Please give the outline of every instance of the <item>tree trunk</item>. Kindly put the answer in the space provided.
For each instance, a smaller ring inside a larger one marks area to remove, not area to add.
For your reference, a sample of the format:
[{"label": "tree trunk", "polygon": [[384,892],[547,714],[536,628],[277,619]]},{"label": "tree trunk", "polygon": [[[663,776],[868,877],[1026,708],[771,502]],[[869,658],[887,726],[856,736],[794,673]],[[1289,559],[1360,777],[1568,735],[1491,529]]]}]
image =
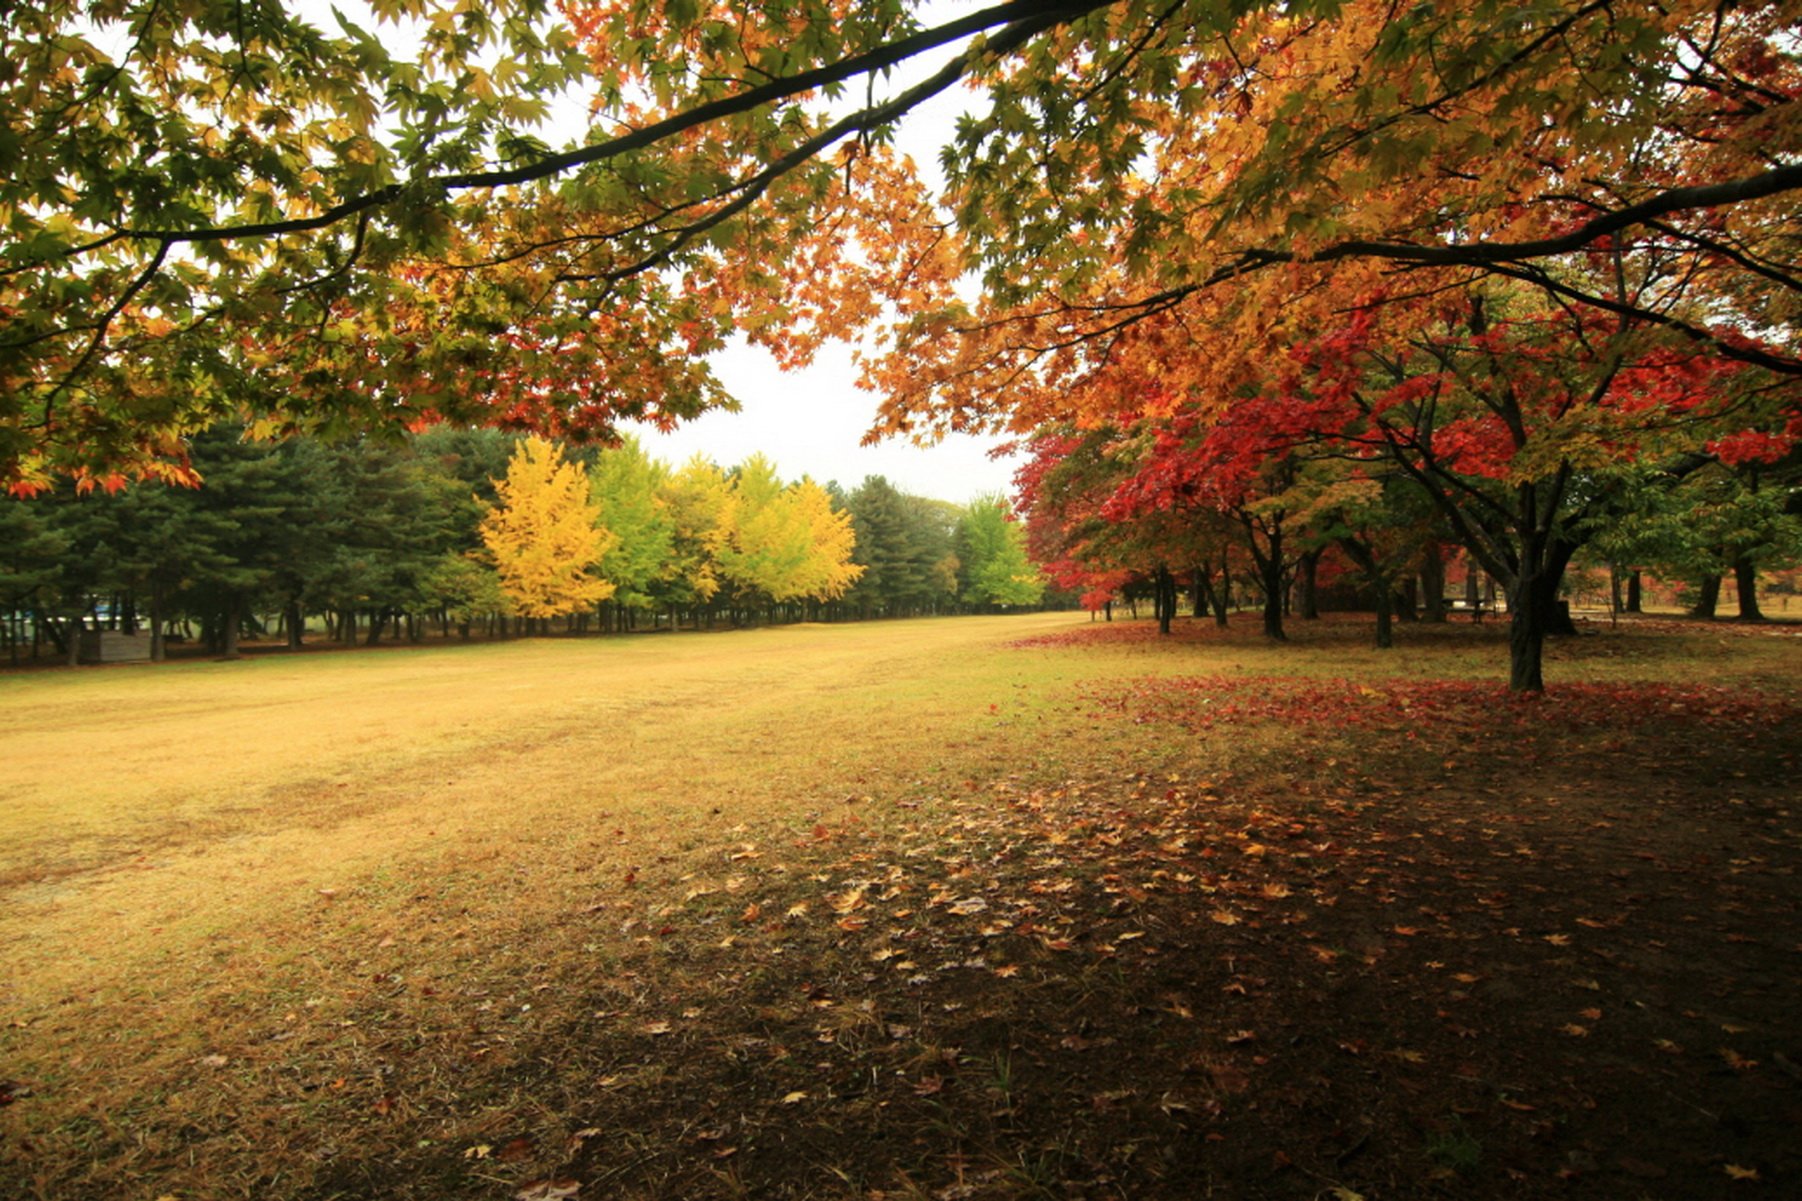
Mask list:
[{"label": "tree trunk", "polygon": [[1223,547],[1222,552],[1220,581],[1215,593],[1215,605],[1216,625],[1223,628],[1227,625],[1228,613],[1232,606],[1232,582],[1229,550]]},{"label": "tree trunk", "polygon": [[1713,619],[1715,615],[1722,581],[1719,575],[1710,575],[1700,580],[1696,600],[1688,615],[1695,618]]},{"label": "tree trunk", "polygon": [[1176,587],[1174,579],[1166,566],[1160,565],[1157,570],[1154,583],[1155,589],[1155,609],[1160,635],[1169,635],[1176,602]]},{"label": "tree trunk", "polygon": [[1280,553],[1280,534],[1271,539],[1271,554],[1259,564],[1261,584],[1265,592],[1263,610],[1263,632],[1267,638],[1277,641],[1287,640],[1283,625],[1283,612],[1282,561]]},{"label": "tree trunk", "polygon": [[1317,567],[1322,554],[1320,548],[1304,552],[1299,558],[1296,577],[1297,609],[1298,616],[1305,620],[1315,620],[1319,618],[1317,579]]},{"label": "tree trunk", "polygon": [[1510,690],[1517,692],[1543,692],[1543,645],[1546,632],[1542,621],[1543,611],[1526,595],[1510,595]]},{"label": "tree trunk", "polygon": [[1735,559],[1734,568],[1738,597],[1738,620],[1744,622],[1756,622],[1765,620],[1757,599],[1757,574],[1755,566],[1748,555],[1742,554]]},{"label": "tree trunk", "polygon": [[1420,580],[1424,598],[1424,617],[1428,622],[1443,623],[1449,618],[1445,600],[1446,576],[1444,555],[1439,544],[1435,542],[1429,544],[1423,554],[1420,566]]},{"label": "tree trunk", "polygon": [[285,610],[286,644],[289,649],[298,650],[302,648],[304,641],[305,614],[298,598],[290,598]]},{"label": "tree trunk", "polygon": [[1191,599],[1192,616],[1198,620],[1208,614],[1211,589],[1208,571],[1204,566],[1197,564],[1191,571],[1192,594]]},{"label": "tree trunk", "polygon": [[1610,563],[1610,611],[1612,616],[1618,616],[1623,610],[1624,605],[1623,594],[1623,570],[1619,565]]},{"label": "tree trunk", "polygon": [[163,588],[160,580],[153,579],[150,588],[149,606],[150,646],[151,662],[163,662],[166,657],[166,649],[164,631],[164,603]]},{"label": "tree trunk", "polygon": [[219,638],[220,656],[227,659],[235,659],[241,656],[239,646],[242,602],[234,593],[228,600],[224,611],[221,615],[221,624]]},{"label": "tree trunk", "polygon": [[1394,645],[1393,628],[1393,604],[1395,595],[1391,582],[1386,579],[1379,579],[1372,586],[1373,599],[1376,618],[1375,645],[1380,649],[1392,649]]},{"label": "tree trunk", "polygon": [[1419,590],[1417,578],[1410,575],[1397,583],[1395,590],[1396,615],[1401,621],[1410,622],[1418,620],[1418,600]]},{"label": "tree trunk", "polygon": [[1640,571],[1636,569],[1628,573],[1625,607],[1625,611],[1631,613],[1642,613],[1642,579]]}]

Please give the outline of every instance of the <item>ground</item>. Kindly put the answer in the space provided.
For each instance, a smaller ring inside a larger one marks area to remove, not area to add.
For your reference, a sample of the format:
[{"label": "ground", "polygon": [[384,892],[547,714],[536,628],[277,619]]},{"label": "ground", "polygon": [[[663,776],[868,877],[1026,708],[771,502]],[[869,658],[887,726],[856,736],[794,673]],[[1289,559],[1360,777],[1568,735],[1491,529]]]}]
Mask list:
[{"label": "ground", "polygon": [[[12,835],[12,943],[34,957],[7,992],[0,1186],[17,1196],[1018,1198],[1780,1197],[1802,1190],[1802,1025],[1794,1005],[1802,938],[1794,780],[1802,741],[1802,646],[1789,631],[1659,623],[1593,631],[1553,649],[1546,698],[1512,699],[1496,685],[1503,632],[1495,627],[1407,628],[1395,656],[1366,650],[1364,622],[1301,625],[1290,648],[1195,623],[1160,641],[1147,623],[1081,624],[1066,617],[673,639],[596,652],[600,640],[473,653],[446,682],[357,668],[367,721],[385,730],[382,696],[411,697],[417,752],[369,771],[305,742],[219,795],[183,803],[154,789],[147,810]],[[416,698],[435,685],[461,696],[506,678],[522,693],[512,735],[469,733]],[[610,669],[607,654],[631,656],[623,680],[665,663],[658,697],[592,693],[573,717],[556,697]],[[282,728],[333,700],[309,673],[260,690]],[[159,910],[138,878],[173,868],[222,883]],[[597,720],[633,730],[632,767],[600,765]],[[171,699],[168,720],[207,723],[203,687]],[[31,695],[66,726],[83,693]]]}]

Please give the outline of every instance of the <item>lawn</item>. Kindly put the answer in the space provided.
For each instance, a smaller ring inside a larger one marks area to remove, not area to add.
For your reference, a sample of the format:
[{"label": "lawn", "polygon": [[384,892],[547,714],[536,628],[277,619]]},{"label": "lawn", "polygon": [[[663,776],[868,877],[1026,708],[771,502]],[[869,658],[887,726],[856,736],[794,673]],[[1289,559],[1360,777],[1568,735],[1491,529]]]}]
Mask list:
[{"label": "lawn", "polygon": [[1506,698],[1503,627],[1404,627],[1397,652],[1376,652],[1357,622],[1298,623],[1290,646],[1189,622],[1161,641],[1147,624],[1045,615],[385,650],[0,676],[0,1022],[0,1195],[49,1198],[1056,1197],[1777,1196],[1801,1189],[1802,1039],[1793,999],[1802,946],[1794,799],[1802,644],[1793,631],[1641,621],[1554,646],[1543,702]]}]

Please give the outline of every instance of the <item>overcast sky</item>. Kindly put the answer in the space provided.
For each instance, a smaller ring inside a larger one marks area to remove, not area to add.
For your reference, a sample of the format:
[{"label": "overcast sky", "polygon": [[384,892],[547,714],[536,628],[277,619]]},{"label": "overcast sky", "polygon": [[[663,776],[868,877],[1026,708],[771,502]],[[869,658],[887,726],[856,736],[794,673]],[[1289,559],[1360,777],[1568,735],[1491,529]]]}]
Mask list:
[{"label": "overcast sky", "polygon": [[763,350],[740,345],[714,358],[714,366],[727,389],[743,403],[742,412],[711,412],[667,435],[645,426],[634,431],[649,453],[676,466],[698,452],[727,468],[759,451],[775,462],[782,477],[791,480],[807,475],[822,484],[834,480],[850,490],[869,475],[882,475],[903,492],[963,503],[982,493],[1010,493],[1016,459],[995,460],[989,453],[999,440],[956,435],[935,446],[920,449],[904,439],[889,439],[868,448],[859,443],[875,419],[876,397],[855,387],[849,347],[834,343],[823,349],[809,369],[784,373]]}]

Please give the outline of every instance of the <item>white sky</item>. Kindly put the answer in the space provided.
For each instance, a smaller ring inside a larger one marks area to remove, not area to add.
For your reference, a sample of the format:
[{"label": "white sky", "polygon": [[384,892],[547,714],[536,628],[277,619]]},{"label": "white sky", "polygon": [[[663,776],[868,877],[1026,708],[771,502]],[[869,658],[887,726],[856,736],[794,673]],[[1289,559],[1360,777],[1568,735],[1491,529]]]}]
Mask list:
[{"label": "white sky", "polygon": [[831,343],[807,369],[784,373],[762,349],[739,345],[713,358],[714,368],[729,391],[742,402],[741,412],[710,412],[666,435],[648,426],[633,430],[648,453],[677,466],[698,452],[727,468],[759,451],[772,460],[785,480],[808,476],[821,484],[835,480],[850,491],[868,475],[882,475],[903,492],[961,503],[991,492],[1011,493],[1017,456],[997,461],[988,453],[1001,439],[953,435],[938,445],[922,448],[894,437],[867,448],[859,443],[875,419],[876,397],[855,387],[850,347]]}]

